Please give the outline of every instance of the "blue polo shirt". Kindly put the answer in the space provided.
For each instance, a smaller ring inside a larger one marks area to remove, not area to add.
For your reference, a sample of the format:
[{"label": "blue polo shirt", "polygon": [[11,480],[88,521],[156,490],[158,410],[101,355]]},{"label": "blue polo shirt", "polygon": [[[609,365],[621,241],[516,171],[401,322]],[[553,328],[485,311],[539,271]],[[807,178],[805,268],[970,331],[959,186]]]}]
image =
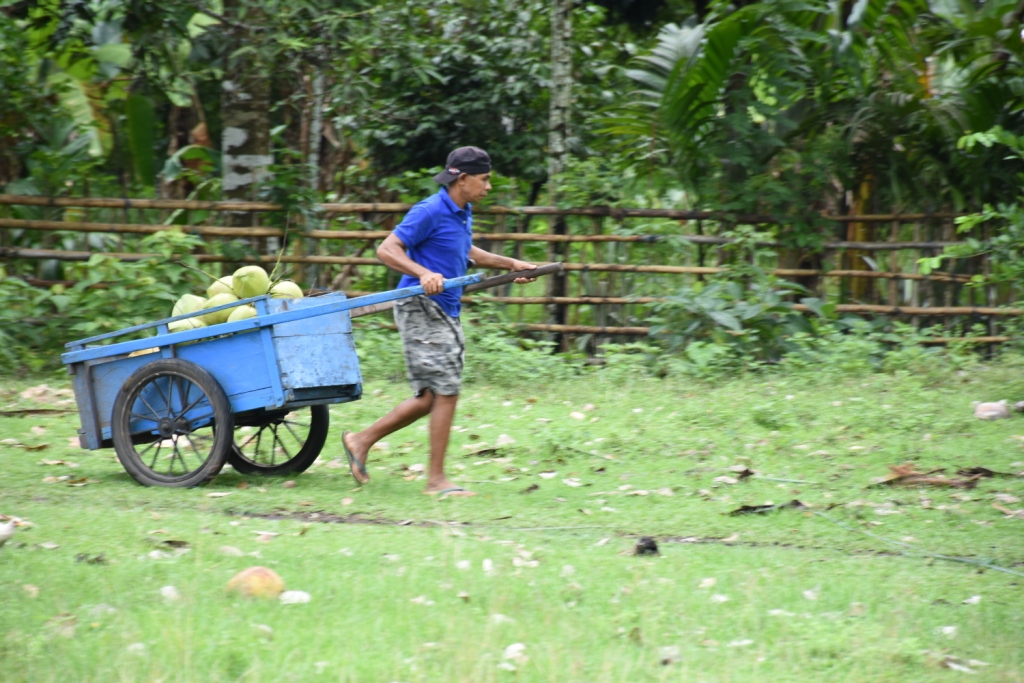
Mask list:
[{"label": "blue polo shirt", "polygon": [[[404,244],[409,258],[418,264],[440,274],[446,279],[465,276],[472,242],[472,211],[470,203],[462,210],[451,200],[446,188],[442,187],[439,192],[413,206],[393,232]],[[448,315],[458,318],[461,308],[460,299],[462,287],[449,289],[430,298],[437,302]],[[419,285],[419,279],[405,274],[398,284],[398,288]]]}]

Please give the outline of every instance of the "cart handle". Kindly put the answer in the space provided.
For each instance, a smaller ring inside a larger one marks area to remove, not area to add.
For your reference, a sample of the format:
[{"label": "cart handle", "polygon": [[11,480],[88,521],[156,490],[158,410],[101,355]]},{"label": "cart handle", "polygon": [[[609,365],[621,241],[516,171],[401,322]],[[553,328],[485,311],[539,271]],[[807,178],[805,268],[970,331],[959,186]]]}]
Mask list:
[{"label": "cart handle", "polygon": [[[409,287],[303,308],[195,329],[97,347],[85,348],[85,344],[152,328],[197,315],[230,308],[266,298],[266,295],[236,302],[194,313],[179,316],[73,342],[66,345],[75,349],[62,355],[62,363],[68,364],[124,354],[139,350],[200,340],[206,337],[218,336],[252,330],[316,316],[330,314],[366,305],[411,297],[424,294],[423,286],[418,285]],[[482,273],[444,280],[444,290],[477,283],[484,277]]]}]

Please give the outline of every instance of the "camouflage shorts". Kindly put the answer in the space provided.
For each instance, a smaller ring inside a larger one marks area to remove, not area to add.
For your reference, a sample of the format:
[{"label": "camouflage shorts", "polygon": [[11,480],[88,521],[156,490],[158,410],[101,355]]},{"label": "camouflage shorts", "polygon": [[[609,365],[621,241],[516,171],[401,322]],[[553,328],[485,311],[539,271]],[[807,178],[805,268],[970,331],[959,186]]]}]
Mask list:
[{"label": "camouflage shorts", "polygon": [[409,380],[416,395],[428,388],[438,395],[455,395],[460,392],[462,371],[464,366],[465,340],[459,319],[448,316],[437,303],[422,295],[398,301],[393,310],[402,341]]}]

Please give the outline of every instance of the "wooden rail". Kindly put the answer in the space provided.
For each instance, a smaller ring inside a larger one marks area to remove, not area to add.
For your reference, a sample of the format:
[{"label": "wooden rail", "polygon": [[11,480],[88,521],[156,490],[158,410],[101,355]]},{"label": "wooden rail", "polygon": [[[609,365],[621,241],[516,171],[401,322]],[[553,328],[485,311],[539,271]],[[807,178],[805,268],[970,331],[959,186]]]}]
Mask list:
[{"label": "wooden rail", "polygon": [[[885,301],[898,305],[840,304],[835,309],[842,313],[911,316],[914,323],[943,315],[952,334],[944,339],[959,340],[953,319],[957,316],[988,317],[988,337],[969,338],[980,343],[999,343],[1009,339],[996,333],[994,320],[1024,314],[1024,309],[996,307],[1000,299],[989,286],[987,306],[956,306],[952,303],[981,301],[961,287],[973,278],[963,270],[987,267],[971,261],[950,261],[947,270],[926,275],[898,270],[912,264],[915,257],[897,259],[898,252],[917,250],[917,256],[931,256],[958,242],[952,224],[953,212],[846,216],[820,215],[820,219],[840,224],[854,223],[889,224],[872,234],[878,237],[888,235],[889,241],[833,240],[816,247],[823,253],[862,252],[874,270],[858,270],[861,260],[856,253],[852,259],[804,261],[807,265],[842,264],[842,268],[777,268],[767,271],[781,278],[807,278],[830,297],[836,292],[848,292],[846,284],[836,288],[836,278],[856,283],[887,281],[887,287],[869,286],[870,295],[857,294],[854,300]],[[645,264],[632,250],[627,263],[565,263],[565,270],[574,273],[608,273],[601,282],[622,285],[614,273],[702,277],[731,271],[722,260],[706,262],[707,248],[735,243],[734,239],[717,235],[684,234],[602,234],[602,219],[660,218],[675,221],[718,221],[723,225],[743,224],[786,225],[795,217],[713,211],[608,207],[481,206],[473,208],[476,215],[499,217],[495,231],[475,234],[477,243],[514,243],[517,255],[526,242],[547,244],[549,251],[589,244],[643,245],[669,242],[696,244],[696,265]],[[216,212],[279,212],[286,207],[269,202],[55,197],[37,197],[0,194],[0,207],[16,205],[44,207],[124,210],[125,222],[106,222],[0,219],[0,258],[71,261],[86,261],[97,252],[11,247],[4,230],[28,230],[147,235],[171,228],[213,239],[284,238],[286,232],[276,227],[224,227],[209,225],[178,226],[128,222],[127,210],[196,210]],[[288,253],[239,258],[210,254],[194,254],[199,263],[254,263],[321,264],[343,267],[335,286],[343,286],[356,266],[383,266],[372,256],[374,243],[388,236],[390,230],[290,230],[290,237],[305,241]],[[486,300],[511,305],[545,305],[565,311],[566,306],[623,306],[654,303],[659,297],[583,296],[585,279],[578,279],[580,296],[567,296],[568,291],[550,291],[546,297],[494,296]],[[595,234],[558,234],[504,231],[504,217],[572,216],[593,218]],[[322,203],[315,206],[326,219],[355,214],[367,225],[373,214],[401,214],[413,205],[401,203]],[[560,334],[645,335],[649,328],[570,324],[546,325],[523,325],[522,330]],[[623,252],[608,247],[614,258],[597,258],[604,250],[578,248],[579,259],[615,261]],[[358,241],[359,249],[344,248],[350,255],[332,255],[338,244],[315,246],[324,241]],[[126,261],[137,261],[158,255],[122,251],[105,254]],[[780,249],[792,248],[780,241],[758,241],[757,247]],[[605,321],[601,308],[585,313],[584,320]],[[866,253],[889,252],[889,259],[869,260]],[[909,230],[899,231],[898,224],[915,223],[912,238]],[[563,315],[553,318],[557,322],[579,322]],[[300,281],[309,272],[299,270]],[[900,281],[914,282],[901,288]],[[469,297],[467,304],[481,300]]]},{"label": "wooden rail", "polygon": [[[234,228],[210,226],[165,225],[33,220],[0,218],[0,228],[54,231],[124,234],[152,234],[176,227],[186,233],[195,235],[243,238],[266,237],[284,237],[286,231],[271,227]],[[662,234],[642,235],[569,235],[538,233],[476,233],[473,240],[499,242],[597,243],[655,243],[673,239],[695,244],[722,245],[734,243],[734,239],[714,236]],[[955,241],[909,242],[858,242],[840,241],[821,244],[823,250],[836,250],[893,251],[915,249],[940,249],[960,243]],[[313,229],[292,234],[303,239],[326,240],[384,240],[391,232],[378,230],[352,231]],[[757,246],[775,248],[784,246],[780,241],[757,242]]]},{"label": "wooden rail", "polygon": [[[474,213],[488,215],[539,215],[608,217],[618,219],[640,217],[686,220],[719,220],[748,224],[778,224],[791,222],[793,217],[714,211],[610,207],[606,206],[562,208],[554,206],[534,206],[508,207],[493,205],[474,209]],[[244,212],[271,212],[285,210],[283,205],[269,202],[107,198],[46,197],[0,194],[0,205],[14,205],[80,208],[191,210]],[[960,215],[949,213],[918,213],[914,214],[877,214],[850,216],[821,215],[822,219],[839,222],[892,223],[911,223],[936,220],[949,220]],[[406,213],[413,205],[406,203],[322,203],[315,206],[326,213],[344,214],[353,213]]]},{"label": "wooden rail", "polygon": [[[316,255],[296,255],[290,254],[237,257],[209,254],[198,254],[194,256],[200,263],[291,263],[384,266],[377,258]],[[774,269],[767,272],[782,277],[861,277],[866,278],[967,283],[971,276],[934,272],[929,275],[905,273],[853,270]],[[98,252],[0,247],[0,258],[51,259],[61,261],[86,261],[98,254],[129,262],[162,257],[158,254],[148,253]],[[727,267],[674,266],[594,263],[590,264],[564,263],[565,271],[621,272],[628,273],[676,274],[716,274],[730,271]]]}]

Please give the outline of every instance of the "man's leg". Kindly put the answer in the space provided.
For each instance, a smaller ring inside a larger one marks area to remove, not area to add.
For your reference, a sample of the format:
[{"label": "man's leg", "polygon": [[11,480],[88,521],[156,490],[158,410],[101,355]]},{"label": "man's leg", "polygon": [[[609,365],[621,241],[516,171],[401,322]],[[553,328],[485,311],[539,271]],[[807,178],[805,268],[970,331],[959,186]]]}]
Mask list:
[{"label": "man's leg", "polygon": [[459,488],[446,479],[444,468],[444,462],[457,403],[459,395],[439,395],[435,397],[430,416],[429,432],[430,436],[430,460],[427,485],[425,489],[425,493],[435,493],[448,489]]},{"label": "man's leg", "polygon": [[[375,443],[390,434],[412,424],[429,413],[435,404],[434,394],[429,390],[424,390],[417,396],[405,400],[369,427],[359,432],[350,432],[343,437],[345,445],[359,462],[365,465],[369,450]],[[357,480],[365,483],[370,479],[353,467],[352,471]],[[453,418],[449,417],[449,427]],[[453,407],[451,414],[455,413]]]}]

